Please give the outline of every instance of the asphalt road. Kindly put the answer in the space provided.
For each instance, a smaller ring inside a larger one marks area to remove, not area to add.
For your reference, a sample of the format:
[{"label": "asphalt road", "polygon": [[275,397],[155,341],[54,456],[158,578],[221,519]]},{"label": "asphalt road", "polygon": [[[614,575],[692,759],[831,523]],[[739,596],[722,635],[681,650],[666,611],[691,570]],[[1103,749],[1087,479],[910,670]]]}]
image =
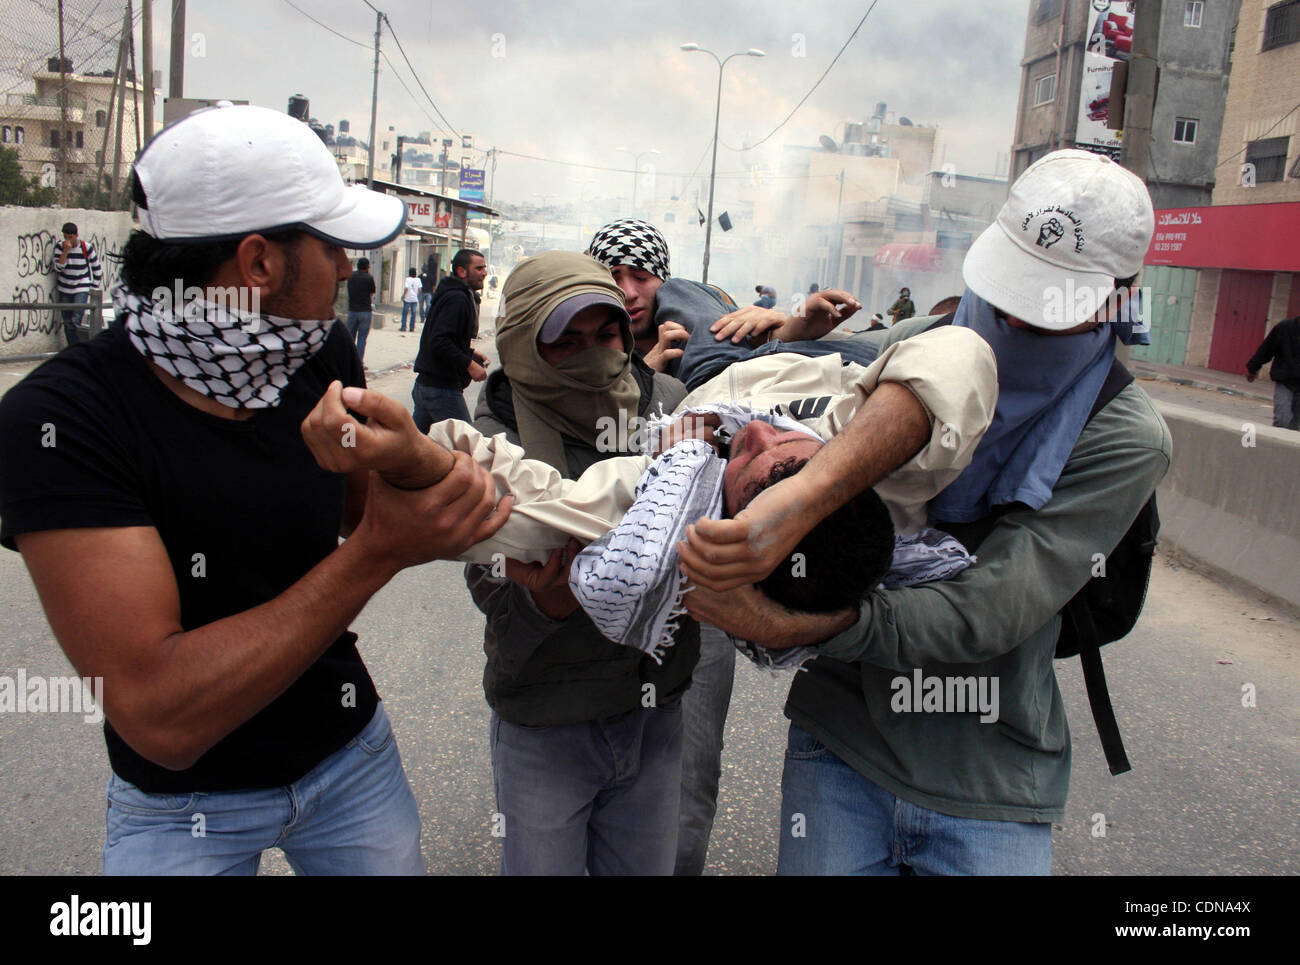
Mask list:
[{"label": "asphalt road", "polygon": [[[1094,731],[1076,660],[1057,663],[1074,735],[1074,769],[1067,816],[1055,833],[1055,874],[1296,874],[1300,869],[1294,813],[1300,760],[1300,621],[1158,559],[1144,618],[1130,639],[1107,649],[1105,661],[1116,710],[1134,770],[1117,778],[1109,775]],[[497,843],[490,833],[493,798],[487,739],[488,709],[482,697],[482,620],[467,594],[458,564],[440,562],[405,571],[374,597],[355,623],[365,660],[387,704],[422,816],[424,858],[431,874],[493,874],[497,866]],[[107,765],[100,728],[71,715],[0,713],[0,874],[96,874],[100,867]],[[786,723],[780,711],[789,682],[741,662],[728,723],[719,808],[706,871],[712,874],[769,874],[775,870],[779,811],[779,781]],[[18,554],[2,551],[0,563],[0,675],[69,673]],[[405,369],[377,379],[374,386],[408,404],[412,373]],[[283,857],[274,850],[263,859],[263,874],[289,873]],[[1253,684],[1257,705],[1243,707],[1242,687]]]}]

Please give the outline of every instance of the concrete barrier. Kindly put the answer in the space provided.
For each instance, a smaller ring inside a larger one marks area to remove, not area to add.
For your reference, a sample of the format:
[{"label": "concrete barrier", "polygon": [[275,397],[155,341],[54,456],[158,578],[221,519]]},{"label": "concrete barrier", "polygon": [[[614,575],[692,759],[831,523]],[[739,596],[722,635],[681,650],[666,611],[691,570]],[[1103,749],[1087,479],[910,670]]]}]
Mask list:
[{"label": "concrete barrier", "polygon": [[1295,608],[1300,608],[1300,515],[1295,494],[1300,477],[1300,433],[1164,402],[1157,404],[1170,429],[1173,442],[1173,465],[1158,490],[1162,552],[1171,548],[1232,583],[1256,589]]}]

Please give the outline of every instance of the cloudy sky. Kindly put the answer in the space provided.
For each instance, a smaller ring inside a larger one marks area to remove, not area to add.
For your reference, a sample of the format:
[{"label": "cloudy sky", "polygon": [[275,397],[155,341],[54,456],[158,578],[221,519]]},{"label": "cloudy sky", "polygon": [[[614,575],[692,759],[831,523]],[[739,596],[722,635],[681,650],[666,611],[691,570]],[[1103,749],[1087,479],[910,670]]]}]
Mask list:
[{"label": "cloudy sky", "polygon": [[[741,174],[756,164],[774,164],[781,144],[814,144],[845,120],[864,120],[879,100],[916,123],[939,126],[939,153],[962,173],[987,176],[1011,145],[1028,0],[880,0],[825,80],[788,123],[757,150],[733,151],[769,135],[816,82],[871,5],[870,0],[833,0],[806,5],[764,0],[480,0],[473,3],[378,1],[424,86],[455,131],[473,134],[477,147],[630,171],[631,156],[616,147],[661,151],[651,159],[661,174],[706,177],[718,68],[707,54],[681,52],[680,44],[692,41],[723,55],[755,46],[768,56],[735,58],[725,68],[718,174]],[[229,97],[283,110],[290,94],[303,93],[322,123],[350,119],[353,133],[365,137],[369,121],[375,13],[359,0],[188,0],[185,94],[195,97]],[[628,192],[631,175],[501,155],[495,183],[497,197],[525,200],[540,193],[589,198]],[[380,124],[408,134],[445,126],[420,90],[385,23],[380,88]],[[116,0],[69,0],[67,30],[83,65],[112,66],[113,46],[100,43],[122,11]],[[171,2],[154,3],[156,64],[166,78]],[[31,16],[20,48],[34,59],[50,41],[49,30]]]}]

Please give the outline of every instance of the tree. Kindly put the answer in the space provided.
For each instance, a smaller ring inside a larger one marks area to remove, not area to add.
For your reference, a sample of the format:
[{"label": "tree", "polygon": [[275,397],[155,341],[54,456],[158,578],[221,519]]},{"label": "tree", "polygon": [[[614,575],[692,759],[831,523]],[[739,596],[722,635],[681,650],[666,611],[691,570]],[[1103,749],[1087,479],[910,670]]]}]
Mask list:
[{"label": "tree", "polygon": [[0,204],[28,206],[53,206],[57,200],[57,190],[52,187],[41,187],[37,176],[24,177],[19,162],[19,155],[17,149],[0,147]]}]

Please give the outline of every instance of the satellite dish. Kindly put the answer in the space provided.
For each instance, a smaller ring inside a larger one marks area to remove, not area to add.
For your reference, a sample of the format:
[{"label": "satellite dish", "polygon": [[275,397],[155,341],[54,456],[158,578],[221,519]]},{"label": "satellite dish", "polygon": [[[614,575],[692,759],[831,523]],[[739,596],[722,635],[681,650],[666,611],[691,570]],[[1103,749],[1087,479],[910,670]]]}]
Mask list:
[{"label": "satellite dish", "polygon": [[824,149],[829,152],[838,152],[838,147],[835,141],[830,137],[824,134],[819,136],[819,142]]},{"label": "satellite dish", "polygon": [[915,126],[913,122],[908,118],[904,116],[899,118],[899,126]]}]

